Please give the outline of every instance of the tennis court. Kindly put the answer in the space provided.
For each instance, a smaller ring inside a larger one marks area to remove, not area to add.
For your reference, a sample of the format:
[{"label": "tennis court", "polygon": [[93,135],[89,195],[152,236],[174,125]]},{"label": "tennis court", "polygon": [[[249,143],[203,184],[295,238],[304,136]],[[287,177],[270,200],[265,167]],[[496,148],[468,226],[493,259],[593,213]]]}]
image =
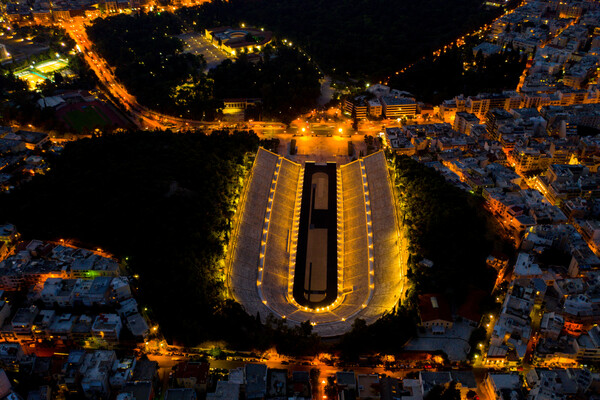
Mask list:
[{"label": "tennis court", "polygon": [[51,60],[40,63],[34,66],[34,69],[44,74],[51,74],[55,72],[63,69],[68,66],[67,60],[61,59],[54,59],[56,60]]},{"label": "tennis court", "polygon": [[15,76],[26,81],[31,89],[35,89],[35,87],[47,79],[53,80],[53,76],[54,72],[60,71],[68,66],[68,61],[64,59],[53,59],[36,64],[33,64],[29,67],[15,72]]}]

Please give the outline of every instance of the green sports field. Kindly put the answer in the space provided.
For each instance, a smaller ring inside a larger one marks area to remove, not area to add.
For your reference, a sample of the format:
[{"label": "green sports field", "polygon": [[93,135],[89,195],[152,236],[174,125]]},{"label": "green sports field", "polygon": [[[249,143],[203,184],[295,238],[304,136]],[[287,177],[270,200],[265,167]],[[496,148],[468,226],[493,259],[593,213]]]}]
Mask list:
[{"label": "green sports field", "polygon": [[64,117],[67,122],[75,131],[80,132],[86,128],[90,130],[97,128],[101,128],[110,125],[110,119],[104,115],[102,111],[93,106],[89,106],[82,109],[68,111]]}]

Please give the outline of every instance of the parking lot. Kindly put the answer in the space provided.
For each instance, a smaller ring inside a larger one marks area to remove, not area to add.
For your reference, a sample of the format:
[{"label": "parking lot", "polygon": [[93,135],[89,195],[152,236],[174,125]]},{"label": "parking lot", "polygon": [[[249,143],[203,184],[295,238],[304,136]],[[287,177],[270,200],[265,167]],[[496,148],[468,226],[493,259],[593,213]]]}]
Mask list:
[{"label": "parking lot", "polygon": [[443,335],[434,335],[429,331],[423,333],[419,333],[418,336],[410,340],[405,347],[406,350],[418,352],[426,352],[438,350],[442,350],[447,354],[450,361],[465,361],[470,349],[468,341],[474,328],[464,321],[462,322],[455,322],[452,328],[447,330]]},{"label": "parking lot", "polygon": [[11,54],[13,60],[17,62],[25,59],[28,57],[47,51],[49,47],[40,45],[29,40],[15,36],[4,34],[0,34],[0,43],[5,45],[7,47],[7,51]]},{"label": "parking lot", "polygon": [[188,33],[177,36],[180,39],[185,43],[185,51],[197,55],[203,55],[207,63],[207,69],[211,69],[219,65],[223,61],[229,57],[227,53],[219,49],[211,43],[200,33],[196,32],[192,33]]}]

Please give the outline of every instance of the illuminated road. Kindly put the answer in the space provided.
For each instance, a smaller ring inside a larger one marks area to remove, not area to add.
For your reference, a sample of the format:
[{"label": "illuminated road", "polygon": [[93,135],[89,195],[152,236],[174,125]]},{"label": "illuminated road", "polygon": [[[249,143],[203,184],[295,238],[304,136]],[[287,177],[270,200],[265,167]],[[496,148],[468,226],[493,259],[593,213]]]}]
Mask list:
[{"label": "illuminated road", "polygon": [[134,96],[129,93],[122,83],[120,83],[114,74],[113,69],[93,50],[92,45],[85,30],[85,20],[78,19],[60,24],[66,30],[76,43],[78,49],[91,69],[95,72],[109,96],[119,101],[135,122],[142,129],[160,129],[185,130],[193,128],[198,128],[209,132],[213,130],[230,128],[243,130],[253,129],[258,135],[283,133],[286,125],[278,122],[252,122],[241,123],[209,122],[175,117],[159,113],[139,104]]},{"label": "illuminated road", "polygon": [[[295,120],[287,130],[285,124],[278,122],[254,121],[236,123],[232,122],[210,122],[180,118],[159,113],[139,104],[136,99],[114,75],[114,68],[110,67],[105,60],[94,51],[85,29],[86,20],[80,19],[75,19],[68,22],[62,22],[61,27],[66,30],[73,39],[88,65],[95,72],[103,86],[105,94],[119,102],[130,115],[132,119],[140,129],[171,129],[176,131],[198,128],[210,133],[212,130],[225,129],[254,130],[260,137],[270,138],[280,134],[297,134],[309,137],[313,135],[332,136],[341,134],[345,136],[353,132],[350,119],[338,118],[336,122],[318,121],[305,122],[301,119]],[[400,122],[396,120],[387,120],[376,122],[366,121],[359,121],[358,134],[363,135],[376,135],[386,127],[399,126]],[[411,123],[425,122],[418,119]]]},{"label": "illuminated road", "polygon": [[[514,12],[515,9],[524,5],[527,3],[527,0],[522,0],[520,4],[513,9],[506,10],[503,14],[499,16],[492,21],[478,28],[470,33],[464,35],[432,52],[433,57],[438,57],[447,50],[450,50],[455,44],[458,48],[466,44],[465,40],[469,37],[476,36],[481,38],[484,32],[491,28],[494,23],[501,18]],[[405,67],[400,70],[395,72],[395,76],[405,72],[419,62],[426,59],[429,56],[423,56],[422,58],[415,62]],[[388,76],[383,83],[387,85],[392,76]]]},{"label": "illuminated road", "polygon": [[[208,122],[175,117],[159,113],[139,104],[134,96],[130,94],[124,86],[117,79],[111,67],[94,50],[85,30],[85,21],[79,19],[62,23],[61,27],[66,30],[76,43],[77,47],[90,67],[96,74],[110,96],[119,101],[122,105],[131,115],[135,123],[142,129],[163,129],[184,130],[192,128],[199,128],[207,130],[221,129],[230,127],[218,122]],[[280,123],[259,122],[243,124],[239,129],[253,129],[259,132],[270,129],[285,129],[284,125]]]},{"label": "illuminated road", "polygon": [[[402,379],[406,378],[407,374],[422,371],[423,367],[412,366],[410,361],[404,361],[406,364],[399,368],[392,371],[381,366],[375,367],[357,366],[347,366],[345,367],[328,365],[317,359],[310,361],[290,358],[274,354],[266,357],[266,359],[258,360],[217,360],[213,359],[209,360],[211,369],[222,369],[229,370],[238,368],[250,363],[259,363],[267,365],[270,369],[285,369],[291,372],[296,371],[309,371],[313,369],[319,370],[319,392],[321,396],[323,395],[324,383],[328,377],[334,375],[338,372],[347,371],[352,371],[356,374],[377,374]],[[149,359],[158,362],[160,368],[159,373],[160,379],[163,383],[165,389],[167,388],[169,373],[176,364],[182,361],[188,360],[192,354],[181,356],[157,355],[148,354]],[[476,391],[481,400],[489,400],[487,393],[483,390],[484,386],[483,382],[488,370],[485,368],[472,368],[478,387]],[[434,371],[438,370],[435,366],[428,371]]]},{"label": "illuminated road", "polygon": [[89,67],[94,71],[110,96],[111,97],[120,101],[125,108],[134,118],[134,122],[141,128],[153,129],[166,128],[159,123],[143,106],[139,105],[136,100],[117,80],[108,64],[92,50],[92,45],[87,35],[83,21],[73,21],[70,23],[63,23],[62,26],[76,42],[77,48],[82,54]]},{"label": "illuminated road", "polygon": [[[351,370],[358,374],[374,374],[385,375],[401,379],[405,377],[408,373],[421,370],[423,368],[408,368],[392,371],[388,370],[383,367],[341,367],[326,365],[318,360],[311,362],[276,357],[273,359],[249,361],[210,360],[210,368],[231,370],[238,368],[250,363],[260,363],[266,365],[271,369],[285,369],[291,371],[309,371],[312,369],[316,369],[320,371],[320,381],[339,372]],[[188,359],[188,357],[173,357],[165,355],[153,355],[149,354],[148,358],[153,361],[157,361],[159,365],[159,376],[166,389],[169,373],[172,368],[180,362]]]},{"label": "illuminated road", "polygon": [[[264,134],[285,133],[285,125],[275,122],[251,122],[239,124],[230,124],[219,122],[210,122],[180,118],[159,113],[141,105],[116,78],[112,69],[94,50],[85,30],[86,19],[75,18],[71,21],[62,22],[60,26],[66,30],[75,41],[85,60],[98,77],[108,95],[122,104],[133,120],[142,129],[171,129],[177,131],[198,128],[208,132],[218,129],[230,128],[246,130],[253,129],[260,137]],[[383,126],[393,126],[396,121],[383,121],[379,123],[367,122],[360,122],[358,129],[359,134],[375,135],[383,130]],[[310,124],[308,131],[325,130],[338,131],[342,129],[345,134],[350,132],[351,121],[347,120],[332,126],[321,126]],[[463,45],[467,36],[480,35],[492,25],[490,23],[469,34],[463,36],[432,53],[436,56],[453,45]],[[191,52],[196,53],[209,47],[195,35],[183,35]],[[215,48],[210,50],[206,56],[209,65],[219,63],[224,56]],[[413,65],[410,65],[395,73],[398,74],[405,71]],[[300,127],[297,127],[298,131],[289,133],[300,133]],[[170,7],[169,11],[174,11],[176,7]],[[504,15],[514,11],[509,10]],[[387,77],[386,83],[391,78]]]}]

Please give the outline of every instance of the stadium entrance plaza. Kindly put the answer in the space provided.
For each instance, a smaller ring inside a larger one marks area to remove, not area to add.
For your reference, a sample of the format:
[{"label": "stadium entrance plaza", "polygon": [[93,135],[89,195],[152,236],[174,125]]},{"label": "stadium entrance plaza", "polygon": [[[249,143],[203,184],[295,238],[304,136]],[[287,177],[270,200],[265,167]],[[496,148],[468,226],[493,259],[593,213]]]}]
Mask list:
[{"label": "stadium entrance plaza", "polygon": [[[364,141],[364,135],[358,134],[347,136],[334,135],[330,136],[322,135],[299,135],[293,136],[288,133],[275,132],[271,130],[263,130],[260,134],[261,139],[279,139],[280,142],[277,150],[278,154],[284,154],[287,159],[302,164],[308,161],[312,161],[320,163],[329,162],[336,162],[338,166],[346,164],[350,162],[351,158],[348,154],[348,142],[353,144],[355,157],[361,153],[366,154],[366,145]],[[289,155],[291,142],[292,138],[296,140],[297,154],[293,155]]]},{"label": "stadium entrance plaza", "polygon": [[347,155],[349,138],[309,138],[296,141],[300,151],[304,143],[326,143],[337,152],[323,151],[316,156],[306,153],[286,158],[262,149],[258,152],[240,200],[227,268],[227,284],[231,295],[252,315],[260,314],[263,320],[270,314],[295,324],[310,320],[315,332],[323,336],[337,336],[350,329],[354,319],[361,318],[370,324],[401,301],[406,273],[406,240],[399,226],[386,160],[382,151],[352,162]]}]

